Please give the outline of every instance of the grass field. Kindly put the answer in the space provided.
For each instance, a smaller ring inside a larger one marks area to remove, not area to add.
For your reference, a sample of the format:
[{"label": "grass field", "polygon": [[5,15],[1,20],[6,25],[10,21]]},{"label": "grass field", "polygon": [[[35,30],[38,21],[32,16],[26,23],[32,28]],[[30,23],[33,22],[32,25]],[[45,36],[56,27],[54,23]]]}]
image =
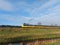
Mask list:
[{"label": "grass field", "polygon": [[[47,38],[45,39],[50,38],[52,39],[53,38],[60,38],[60,29],[56,28],[58,29],[52,29],[54,28],[50,29],[46,29],[34,28],[17,28],[5,27],[1,27],[0,30],[0,43],[5,42],[9,42],[22,41],[30,40],[41,39],[42,38],[43,39]],[[52,44],[45,44],[48,45],[54,45]],[[59,45],[59,42],[55,42],[58,43]]]}]

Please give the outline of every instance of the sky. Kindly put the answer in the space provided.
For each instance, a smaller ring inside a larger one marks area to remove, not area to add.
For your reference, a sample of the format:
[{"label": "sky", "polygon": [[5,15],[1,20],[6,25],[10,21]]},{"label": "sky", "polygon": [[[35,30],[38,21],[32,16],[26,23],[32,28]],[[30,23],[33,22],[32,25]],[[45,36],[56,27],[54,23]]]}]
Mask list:
[{"label": "sky", "polygon": [[51,25],[52,24],[53,25],[58,24],[56,25],[60,25],[60,0],[0,0],[0,25],[22,25],[23,23],[36,24],[39,22],[44,25]]}]

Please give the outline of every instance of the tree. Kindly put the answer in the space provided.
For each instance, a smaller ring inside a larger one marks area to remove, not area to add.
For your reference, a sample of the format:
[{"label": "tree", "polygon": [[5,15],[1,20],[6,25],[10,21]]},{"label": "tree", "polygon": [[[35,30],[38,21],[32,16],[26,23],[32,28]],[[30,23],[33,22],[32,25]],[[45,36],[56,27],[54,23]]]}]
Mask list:
[{"label": "tree", "polygon": [[41,25],[41,22],[38,22],[38,25]]}]

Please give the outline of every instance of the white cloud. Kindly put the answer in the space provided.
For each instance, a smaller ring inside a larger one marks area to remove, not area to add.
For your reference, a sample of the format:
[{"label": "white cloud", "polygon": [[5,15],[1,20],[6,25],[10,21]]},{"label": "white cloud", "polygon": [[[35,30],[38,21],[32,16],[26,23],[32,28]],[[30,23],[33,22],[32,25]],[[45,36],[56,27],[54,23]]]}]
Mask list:
[{"label": "white cloud", "polygon": [[[35,24],[39,22],[42,22],[43,24],[57,24],[60,25],[60,20],[59,19],[60,19],[60,4],[59,4],[60,0],[51,0],[38,8],[36,8],[32,11],[31,15],[34,20],[32,21],[32,23],[35,23]],[[43,10],[47,8],[48,10],[45,13],[49,13],[46,15],[43,12],[40,14],[39,12],[41,12]],[[35,23],[35,22],[37,22]],[[57,5],[56,4],[57,4]],[[55,5],[56,5],[56,6]]]},{"label": "white cloud", "polygon": [[14,9],[11,3],[8,2],[4,0],[0,0],[0,8],[1,10],[5,10],[10,11]]},{"label": "white cloud", "polygon": [[[32,11],[32,13],[31,13],[32,16],[40,16],[40,15],[43,15],[43,13],[40,13],[43,10],[47,8],[49,8],[47,12],[49,11],[49,9],[51,10],[51,9],[55,7],[53,7],[56,3],[60,2],[60,0],[50,0],[50,1],[48,1],[48,2],[41,6],[40,7],[36,8]],[[49,8],[50,7],[50,8]],[[52,7],[52,8],[51,8]]]},{"label": "white cloud", "polygon": [[59,21],[60,17],[60,16],[54,15],[46,15],[41,17],[40,16],[40,21],[44,24],[54,24],[52,25],[56,24],[60,25],[60,19]]},{"label": "white cloud", "polygon": [[[38,24],[36,23],[40,22],[44,25],[52,25],[50,24],[56,25],[54,24],[60,25],[60,15],[50,14],[49,15],[45,15],[40,17],[34,17],[33,21],[32,19],[32,24]],[[30,21],[30,23],[31,23],[31,22]]]}]

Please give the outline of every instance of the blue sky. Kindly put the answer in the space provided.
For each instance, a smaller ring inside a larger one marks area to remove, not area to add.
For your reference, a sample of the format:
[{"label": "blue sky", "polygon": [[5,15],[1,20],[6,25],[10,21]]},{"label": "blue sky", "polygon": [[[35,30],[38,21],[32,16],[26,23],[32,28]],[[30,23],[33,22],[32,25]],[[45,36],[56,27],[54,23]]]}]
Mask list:
[{"label": "blue sky", "polygon": [[54,25],[55,24],[60,25],[60,0],[0,0],[0,25],[20,25],[24,23],[37,24],[39,22],[40,22],[44,25],[49,25],[53,24]]}]

